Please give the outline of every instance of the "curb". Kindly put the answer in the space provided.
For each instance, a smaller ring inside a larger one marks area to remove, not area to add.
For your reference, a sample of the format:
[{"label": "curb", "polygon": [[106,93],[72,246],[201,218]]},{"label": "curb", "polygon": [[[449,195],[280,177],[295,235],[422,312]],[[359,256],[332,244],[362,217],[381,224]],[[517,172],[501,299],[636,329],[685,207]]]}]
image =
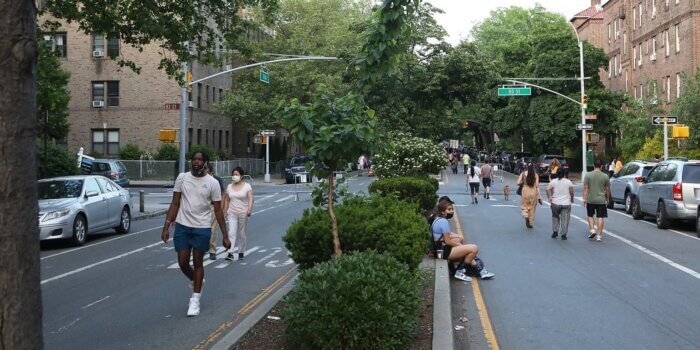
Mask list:
[{"label": "curb", "polygon": [[137,221],[147,219],[164,215],[166,215],[169,209],[164,209],[162,210],[154,211],[152,212],[144,213],[141,215],[134,217],[132,217],[132,221]]},{"label": "curb", "polygon": [[226,335],[209,349],[212,350],[228,350],[233,346],[252,328],[291,290],[299,274],[298,271],[296,274],[272,295],[257,307]]},{"label": "curb", "polygon": [[450,275],[446,259],[436,259],[435,266],[434,308],[433,311],[433,332],[432,349],[454,349],[453,328],[452,323],[451,302]]}]

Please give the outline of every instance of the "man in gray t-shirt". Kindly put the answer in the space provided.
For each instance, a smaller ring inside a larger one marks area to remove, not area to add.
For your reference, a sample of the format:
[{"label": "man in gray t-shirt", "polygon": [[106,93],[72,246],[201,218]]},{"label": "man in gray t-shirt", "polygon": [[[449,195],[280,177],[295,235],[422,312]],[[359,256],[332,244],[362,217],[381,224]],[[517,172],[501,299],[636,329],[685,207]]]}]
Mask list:
[{"label": "man in gray t-shirt", "polygon": [[484,194],[484,198],[486,199],[490,199],[490,187],[493,176],[493,167],[487,162],[486,162],[482,164],[481,169],[482,184],[483,184],[485,190]]},{"label": "man in gray t-shirt", "polygon": [[[602,161],[597,158],[594,163],[594,171],[587,174],[584,179],[584,186],[583,199],[587,212],[589,228],[589,239],[595,238],[597,242],[601,240],[604,224],[603,220],[607,215],[607,203],[610,193],[610,181],[608,176],[601,171]],[[597,233],[594,225],[594,213],[597,218]]]}]

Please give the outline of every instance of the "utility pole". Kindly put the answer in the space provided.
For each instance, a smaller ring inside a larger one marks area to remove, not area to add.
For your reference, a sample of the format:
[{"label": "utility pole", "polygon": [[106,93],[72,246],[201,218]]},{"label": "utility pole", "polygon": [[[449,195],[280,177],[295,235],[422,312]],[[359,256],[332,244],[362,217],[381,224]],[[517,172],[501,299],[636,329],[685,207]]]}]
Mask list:
[{"label": "utility pole", "polygon": [[[187,104],[188,102],[187,98],[188,80],[188,63],[183,61],[183,84],[181,90],[180,120],[179,153],[179,173],[183,173],[185,170],[185,159],[187,142],[186,137],[186,132],[187,128],[186,119]],[[189,48],[189,44],[186,41],[185,45]]]}]

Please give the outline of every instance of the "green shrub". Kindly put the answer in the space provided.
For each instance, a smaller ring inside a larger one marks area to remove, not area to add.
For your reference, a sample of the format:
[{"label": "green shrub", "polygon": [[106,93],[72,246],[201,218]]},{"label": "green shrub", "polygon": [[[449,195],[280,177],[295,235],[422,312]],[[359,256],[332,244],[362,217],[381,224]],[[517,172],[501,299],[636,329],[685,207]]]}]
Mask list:
[{"label": "green shrub", "polygon": [[57,146],[52,143],[47,143],[46,153],[44,151],[44,147],[43,142],[37,141],[37,166],[38,164],[37,174],[38,178],[46,178],[78,174],[79,170],[77,167],[77,157],[62,148]]},{"label": "green shrub", "polygon": [[143,154],[144,153],[137,145],[133,144],[128,144],[119,149],[119,158],[123,160],[139,160]]},{"label": "green shrub", "polygon": [[171,161],[178,160],[179,156],[179,150],[178,146],[174,144],[164,143],[158,149],[154,157],[155,160],[169,160]]},{"label": "green shrub", "polygon": [[418,205],[422,212],[426,212],[432,210],[438,198],[436,194],[439,185],[437,180],[431,178],[401,177],[393,178],[381,178],[371,183],[369,187],[369,193],[383,196],[392,195],[404,201]]},{"label": "green shrub", "polygon": [[371,251],[367,252],[357,252],[317,265],[311,269],[304,271],[297,282],[295,289],[287,297],[287,304],[283,314],[288,339],[302,349],[405,349],[409,347],[415,331],[422,297],[420,290],[420,279],[416,273],[406,269],[405,265],[390,256]]},{"label": "green shrub", "polygon": [[429,175],[438,174],[447,164],[447,158],[444,150],[441,145],[435,143],[429,140],[399,133],[388,136],[391,138],[388,148],[372,157],[373,163],[372,168],[375,174],[379,177],[387,177],[410,176],[426,177]]},{"label": "green shrub", "polygon": [[[335,214],[337,218],[339,239],[343,251],[366,251],[371,249],[390,254],[414,270],[419,265],[427,248],[429,234],[424,219],[415,209],[415,205],[390,197],[371,196],[364,198],[354,198],[346,200],[344,204],[335,207]],[[332,259],[333,249],[330,218],[324,209],[306,209],[301,219],[294,221],[287,231],[283,239],[287,248],[295,262],[303,269],[311,268],[314,264]]]}]

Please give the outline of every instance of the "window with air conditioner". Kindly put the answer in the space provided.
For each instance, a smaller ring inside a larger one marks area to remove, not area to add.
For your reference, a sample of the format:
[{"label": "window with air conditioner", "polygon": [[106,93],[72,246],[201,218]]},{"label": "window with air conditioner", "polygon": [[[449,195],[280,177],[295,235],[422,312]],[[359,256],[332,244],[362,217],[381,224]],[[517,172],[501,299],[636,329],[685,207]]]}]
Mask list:
[{"label": "window with air conditioner", "polygon": [[[92,46],[92,50],[93,54],[92,56],[96,58],[100,58],[104,56],[104,46],[105,40],[104,35],[100,34],[95,34],[93,35]],[[95,54],[100,54],[98,55]]]},{"label": "window with air conditioner", "polygon": [[92,99],[93,107],[115,107],[119,106],[119,81],[92,81]]},{"label": "window with air conditioner", "polygon": [[116,34],[103,35],[105,34],[93,34],[92,47],[92,57],[97,58],[111,57],[115,57],[119,55],[119,46],[120,44],[119,39],[119,35],[115,33]]}]

